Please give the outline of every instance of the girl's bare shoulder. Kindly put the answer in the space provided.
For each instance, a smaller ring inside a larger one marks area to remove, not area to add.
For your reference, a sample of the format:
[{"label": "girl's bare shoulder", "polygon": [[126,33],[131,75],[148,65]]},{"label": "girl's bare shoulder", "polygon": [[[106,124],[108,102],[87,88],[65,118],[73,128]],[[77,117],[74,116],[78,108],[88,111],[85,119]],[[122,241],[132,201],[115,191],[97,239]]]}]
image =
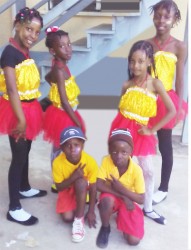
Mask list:
[{"label": "girl's bare shoulder", "polygon": [[174,38],[173,43],[175,50],[176,54],[179,55],[181,53],[186,51],[187,50],[187,46],[186,46],[185,42],[182,41],[178,39]]}]

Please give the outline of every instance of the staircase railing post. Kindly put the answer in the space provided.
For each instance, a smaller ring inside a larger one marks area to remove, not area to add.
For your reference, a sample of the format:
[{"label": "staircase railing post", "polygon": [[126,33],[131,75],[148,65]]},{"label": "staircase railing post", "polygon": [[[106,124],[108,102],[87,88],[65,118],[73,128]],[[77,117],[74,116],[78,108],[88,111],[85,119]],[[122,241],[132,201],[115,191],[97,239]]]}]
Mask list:
[{"label": "staircase railing post", "polygon": [[20,1],[16,1],[15,6],[16,4],[16,12],[17,14],[19,10],[25,7],[26,7],[26,0],[18,0]]}]

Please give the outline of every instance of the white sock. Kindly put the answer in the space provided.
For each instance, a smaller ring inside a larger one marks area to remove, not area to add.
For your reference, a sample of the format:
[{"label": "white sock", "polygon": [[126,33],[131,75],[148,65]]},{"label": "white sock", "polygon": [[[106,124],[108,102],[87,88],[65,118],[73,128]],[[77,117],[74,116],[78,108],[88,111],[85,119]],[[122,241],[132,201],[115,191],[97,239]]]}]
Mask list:
[{"label": "white sock", "polygon": [[153,197],[153,201],[157,203],[158,203],[165,199],[168,193],[169,192],[165,192],[158,190],[158,191],[154,193]]},{"label": "white sock", "polygon": [[31,188],[30,190],[26,191],[20,191],[20,195],[21,193],[22,195],[27,197],[31,197],[39,193],[40,191],[37,189],[35,189]]},{"label": "white sock", "polygon": [[32,215],[26,212],[26,211],[21,208],[20,209],[14,210],[15,211],[9,210],[9,212],[12,218],[18,221],[27,221],[31,216]]}]

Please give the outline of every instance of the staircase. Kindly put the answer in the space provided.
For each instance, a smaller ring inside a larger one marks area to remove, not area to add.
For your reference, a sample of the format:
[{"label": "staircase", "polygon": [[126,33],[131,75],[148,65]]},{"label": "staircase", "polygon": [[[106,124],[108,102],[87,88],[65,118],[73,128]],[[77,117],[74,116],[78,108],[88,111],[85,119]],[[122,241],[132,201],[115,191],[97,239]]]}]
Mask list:
[{"label": "staircase", "polygon": [[[55,25],[60,26],[74,16],[81,13],[84,17],[88,14],[81,12],[96,2],[101,2],[101,5],[105,8],[108,6],[118,8],[118,10],[102,10],[95,12],[90,12],[88,13],[92,18],[106,15],[110,17],[110,24],[104,24],[86,30],[86,36],[78,40],[73,42],[73,55],[72,60],[68,63],[73,75],[78,76],[84,72],[124,44],[147,28],[152,25],[151,19],[150,19],[147,7],[157,1],[151,1],[147,0],[143,1],[135,0],[118,1],[116,6],[116,1],[96,0],[98,1],[86,0],[65,0],[60,2],[49,11],[43,15],[44,27],[39,37],[38,43],[46,36],[44,30],[48,27],[46,26]],[[38,64],[41,73],[42,85],[42,89],[43,91],[44,77],[51,65],[51,61],[50,54],[45,52],[33,52],[31,54]],[[0,7],[0,14],[15,4],[17,11],[26,5],[26,1],[20,0],[21,1],[9,0]],[[33,7],[37,9],[41,8],[46,3],[50,2],[46,0],[42,0],[33,6]],[[133,9],[135,5],[137,9]],[[126,2],[126,9],[124,9]],[[120,11],[120,6],[122,6]],[[3,49],[3,45],[1,49]]]}]

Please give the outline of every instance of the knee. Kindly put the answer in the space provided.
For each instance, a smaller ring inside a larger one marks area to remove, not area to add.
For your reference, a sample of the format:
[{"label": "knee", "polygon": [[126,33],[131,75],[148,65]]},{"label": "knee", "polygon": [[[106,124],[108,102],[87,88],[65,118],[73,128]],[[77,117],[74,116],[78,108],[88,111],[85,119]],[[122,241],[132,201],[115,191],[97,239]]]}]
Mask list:
[{"label": "knee", "polygon": [[104,199],[103,197],[99,203],[99,209],[105,211],[111,211],[113,210],[114,202],[112,198],[108,197],[104,197]]},{"label": "knee", "polygon": [[148,170],[144,170],[143,173],[145,180],[150,180],[154,178],[154,172],[150,169],[146,169]]},{"label": "knee", "polygon": [[75,186],[75,190],[79,192],[83,192],[88,190],[87,189],[88,184],[86,180],[82,178],[80,178],[76,180],[74,186]]},{"label": "knee", "polygon": [[124,237],[129,245],[134,246],[138,245],[140,243],[140,239],[131,235],[125,234],[124,233]]},{"label": "knee", "polygon": [[61,216],[63,221],[67,223],[69,223],[73,222],[74,218],[74,212],[71,211],[71,212],[62,213]]}]

